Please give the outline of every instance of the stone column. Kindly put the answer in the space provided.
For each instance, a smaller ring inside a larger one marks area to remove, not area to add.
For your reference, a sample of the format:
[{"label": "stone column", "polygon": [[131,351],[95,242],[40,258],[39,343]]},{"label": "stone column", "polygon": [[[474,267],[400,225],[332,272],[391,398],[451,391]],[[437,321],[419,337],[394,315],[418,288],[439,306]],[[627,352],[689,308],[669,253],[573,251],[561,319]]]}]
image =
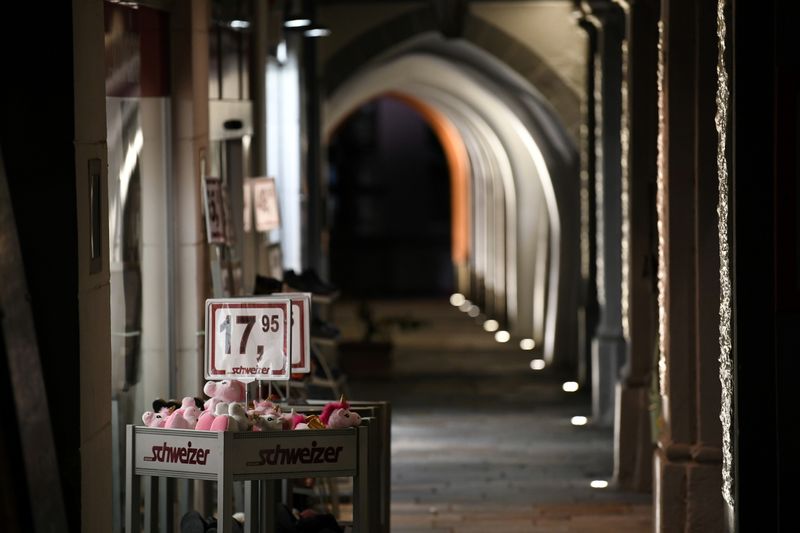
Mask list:
[{"label": "stone column", "polygon": [[660,83],[660,163],[658,184],[663,193],[657,201],[661,226],[660,275],[662,284],[659,297],[661,347],[659,361],[662,423],[655,463],[656,531],[723,531],[724,518],[721,491],[721,446],[718,325],[719,266],[717,225],[716,133],[714,127],[716,83],[716,26],[714,5],[686,0],[663,1],[661,10],[663,74]]},{"label": "stone column", "polygon": [[578,382],[585,386],[590,379],[591,365],[591,346],[598,319],[597,289],[596,282],[596,249],[595,190],[596,163],[595,154],[595,63],[597,59],[597,32],[595,26],[584,18],[580,18],[579,25],[587,34],[586,59],[586,67],[585,71],[586,83],[582,109],[583,121],[580,130],[581,167],[580,172],[580,203],[581,221],[580,240],[581,262],[580,266],[581,286],[579,297],[578,321],[579,341]]},{"label": "stone column", "polygon": [[183,0],[175,3],[171,17],[171,52],[172,130],[173,134],[172,173],[174,196],[177,203],[174,210],[176,222],[176,278],[178,282],[175,288],[177,318],[177,391],[202,390],[204,341],[198,333],[204,329],[204,301],[208,292],[206,251],[201,190],[201,179],[204,165],[208,165],[208,111],[209,107],[208,88],[209,25],[210,7],[206,0],[194,1]]},{"label": "stone column", "polygon": [[[305,195],[305,226],[302,233],[303,245],[302,267],[309,267],[320,271],[323,263],[322,244],[321,236],[324,226],[323,200],[324,196],[322,173],[322,153],[321,146],[319,78],[317,55],[317,38],[302,40],[302,64],[301,85],[303,93],[304,130],[301,134],[305,152],[306,163],[303,188]],[[314,7],[314,2],[308,4]]]},{"label": "stone column", "polygon": [[[176,204],[173,208],[175,223],[174,248],[175,260],[175,337],[177,347],[175,372],[178,391],[200,391],[204,380],[204,337],[199,334],[204,328],[204,300],[209,294],[207,248],[204,229],[201,184],[203,172],[209,172],[209,88],[208,75],[210,10],[209,0],[179,0],[174,3],[170,18],[171,32],[172,160],[172,188]],[[194,509],[204,509],[204,495],[201,482],[195,482],[194,496],[185,497],[194,500]]]},{"label": "stone column", "polygon": [[[267,137],[267,95],[266,76],[269,57],[269,41],[268,36],[270,11],[267,2],[253,1],[253,11],[251,31],[251,71],[249,77],[253,116],[253,135],[251,145],[252,151],[250,176],[267,176],[267,146],[270,141]],[[243,269],[245,294],[249,294],[254,284],[256,274],[269,275],[270,267],[264,235],[258,231],[252,230],[244,236]]]},{"label": "stone column", "polygon": [[[99,233],[95,233],[90,215],[90,185],[93,176],[99,175],[101,184],[107,184],[107,159],[104,73],[104,50],[103,3],[98,0],[74,0],[73,5],[73,28],[75,99],[75,170],[78,222],[78,250],[79,268],[78,289],[80,340],[80,396],[81,532],[110,532],[112,523],[112,466],[110,301],[111,297],[108,246],[108,202],[106,185],[99,185],[99,221]],[[90,242],[100,236],[100,256],[92,258]]]},{"label": "stone column", "polygon": [[615,388],[620,368],[625,361],[627,349],[622,329],[621,275],[622,271],[621,252],[621,175],[622,171],[620,134],[622,103],[621,92],[621,78],[622,40],[624,32],[622,10],[612,2],[591,2],[585,19],[595,27],[598,46],[595,62],[595,144],[596,172],[595,176],[597,253],[596,260],[597,275],[596,279],[600,318],[592,343],[592,390],[594,423],[609,426],[613,423]]},{"label": "stone column", "polygon": [[622,183],[623,218],[622,245],[623,268],[622,275],[622,309],[623,333],[629,344],[629,356],[622,370],[616,393],[615,478],[620,487],[640,491],[651,491],[653,442],[651,433],[650,394],[651,376],[656,345],[657,285],[656,276],[657,242],[655,190],[657,134],[656,82],[658,2],[654,0],[617,0],[625,12],[626,30],[623,52]]}]

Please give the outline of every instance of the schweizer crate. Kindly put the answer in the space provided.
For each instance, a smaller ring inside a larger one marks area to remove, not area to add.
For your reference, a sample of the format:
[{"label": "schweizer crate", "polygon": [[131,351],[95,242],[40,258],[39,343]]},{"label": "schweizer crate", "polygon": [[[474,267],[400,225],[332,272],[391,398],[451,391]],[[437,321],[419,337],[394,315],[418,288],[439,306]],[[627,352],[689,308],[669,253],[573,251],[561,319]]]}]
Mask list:
[{"label": "schweizer crate", "polygon": [[[243,432],[219,432],[154,428],[128,425],[126,439],[126,531],[138,533],[142,527],[139,510],[140,476],[180,478],[217,481],[218,532],[231,533],[233,508],[233,481],[244,481],[247,494],[252,494],[252,481],[296,478],[353,477],[353,527],[356,532],[370,532],[370,491],[381,491],[382,487],[369,487],[370,463],[376,464],[371,450],[377,449],[370,439],[378,436],[377,425],[373,430],[374,419],[365,418],[359,427],[340,430],[318,430]],[[258,499],[245,497],[246,532],[268,532],[275,530],[273,516],[261,523]],[[148,533],[155,523],[154,516],[145,516],[144,527]],[[156,485],[152,482],[145,485],[146,490],[153,490]],[[156,513],[155,509],[147,508],[146,513]]]}]

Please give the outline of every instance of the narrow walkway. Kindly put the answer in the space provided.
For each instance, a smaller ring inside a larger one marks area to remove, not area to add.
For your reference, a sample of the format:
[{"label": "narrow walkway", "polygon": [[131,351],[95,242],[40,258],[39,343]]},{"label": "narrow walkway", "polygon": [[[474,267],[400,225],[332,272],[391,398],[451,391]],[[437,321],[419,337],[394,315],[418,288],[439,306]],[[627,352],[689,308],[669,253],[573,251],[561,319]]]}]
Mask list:
[{"label": "narrow walkway", "polygon": [[[612,432],[588,426],[576,427],[569,423],[573,415],[589,415],[589,398],[585,393],[563,393],[560,379],[546,371],[535,373],[528,368],[532,355],[515,346],[498,344],[470,318],[444,302],[385,302],[373,304],[376,318],[391,316],[412,318],[422,323],[417,329],[392,332],[395,345],[387,370],[372,369],[370,377],[360,375],[352,368],[350,384],[354,399],[387,399],[393,403],[392,458],[392,532],[644,532],[652,530],[651,496],[589,487],[592,480],[610,480],[612,472]],[[337,303],[334,320],[342,327],[344,339],[358,337],[363,330],[356,317],[355,306]]]}]

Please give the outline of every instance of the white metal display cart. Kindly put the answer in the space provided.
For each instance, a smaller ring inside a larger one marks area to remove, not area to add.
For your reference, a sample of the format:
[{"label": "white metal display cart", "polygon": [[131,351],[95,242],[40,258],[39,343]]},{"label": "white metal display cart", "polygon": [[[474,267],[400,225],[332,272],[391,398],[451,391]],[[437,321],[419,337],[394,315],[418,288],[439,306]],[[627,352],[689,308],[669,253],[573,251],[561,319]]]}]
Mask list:
[{"label": "white metal display cart", "polygon": [[[148,533],[157,529],[157,510],[152,492],[157,490],[157,479],[161,477],[217,481],[218,533],[232,533],[233,507],[233,481],[245,481],[245,522],[245,532],[274,532],[274,516],[261,520],[261,502],[252,486],[254,481],[298,478],[353,477],[353,532],[372,533],[377,530],[371,526],[370,503],[381,492],[380,481],[370,495],[370,462],[377,471],[375,452],[377,448],[375,441],[381,434],[373,419],[363,419],[360,427],[341,430],[314,430],[259,432],[218,432],[153,428],[128,425],[126,437],[126,533],[137,533],[143,529]],[[143,524],[139,505],[142,485],[148,492]],[[141,476],[149,476],[149,482],[141,483]]]},{"label": "white metal display cart", "polygon": [[[369,424],[370,430],[368,442],[370,447],[368,454],[369,461],[368,466],[369,506],[371,511],[369,515],[369,533],[389,533],[391,529],[390,524],[391,477],[391,403],[384,401],[349,401],[351,411],[358,413]],[[282,405],[283,410],[289,412],[292,408],[307,414],[320,413],[326,401],[318,400],[308,400],[306,405]]]}]

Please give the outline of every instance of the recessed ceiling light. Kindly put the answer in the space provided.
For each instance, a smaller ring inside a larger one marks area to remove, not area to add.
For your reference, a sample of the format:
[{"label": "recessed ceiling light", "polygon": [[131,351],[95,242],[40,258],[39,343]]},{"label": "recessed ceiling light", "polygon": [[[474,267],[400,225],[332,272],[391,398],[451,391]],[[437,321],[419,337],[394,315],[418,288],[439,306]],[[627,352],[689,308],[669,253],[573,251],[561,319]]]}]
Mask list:
[{"label": "recessed ceiling light", "polygon": [[579,386],[577,382],[572,381],[568,381],[563,383],[562,386],[563,391],[568,392],[576,392],[579,388]]},{"label": "recessed ceiling light", "polygon": [[545,361],[542,359],[535,359],[531,360],[530,365],[531,369],[536,371],[544,369],[546,365]]},{"label": "recessed ceiling light", "polygon": [[459,293],[455,293],[450,296],[450,302],[452,306],[458,307],[462,305],[466,300],[465,296]]},{"label": "recessed ceiling light", "polygon": [[311,38],[326,37],[332,34],[330,28],[323,26],[312,26],[304,31],[304,35]]},{"label": "recessed ceiling light", "polygon": [[292,15],[287,17],[283,24],[285,28],[295,29],[304,28],[311,26],[311,20],[307,17],[300,15]]},{"label": "recessed ceiling light", "polygon": [[520,348],[527,351],[532,350],[535,348],[536,344],[534,340],[530,338],[525,338],[520,341]]}]

